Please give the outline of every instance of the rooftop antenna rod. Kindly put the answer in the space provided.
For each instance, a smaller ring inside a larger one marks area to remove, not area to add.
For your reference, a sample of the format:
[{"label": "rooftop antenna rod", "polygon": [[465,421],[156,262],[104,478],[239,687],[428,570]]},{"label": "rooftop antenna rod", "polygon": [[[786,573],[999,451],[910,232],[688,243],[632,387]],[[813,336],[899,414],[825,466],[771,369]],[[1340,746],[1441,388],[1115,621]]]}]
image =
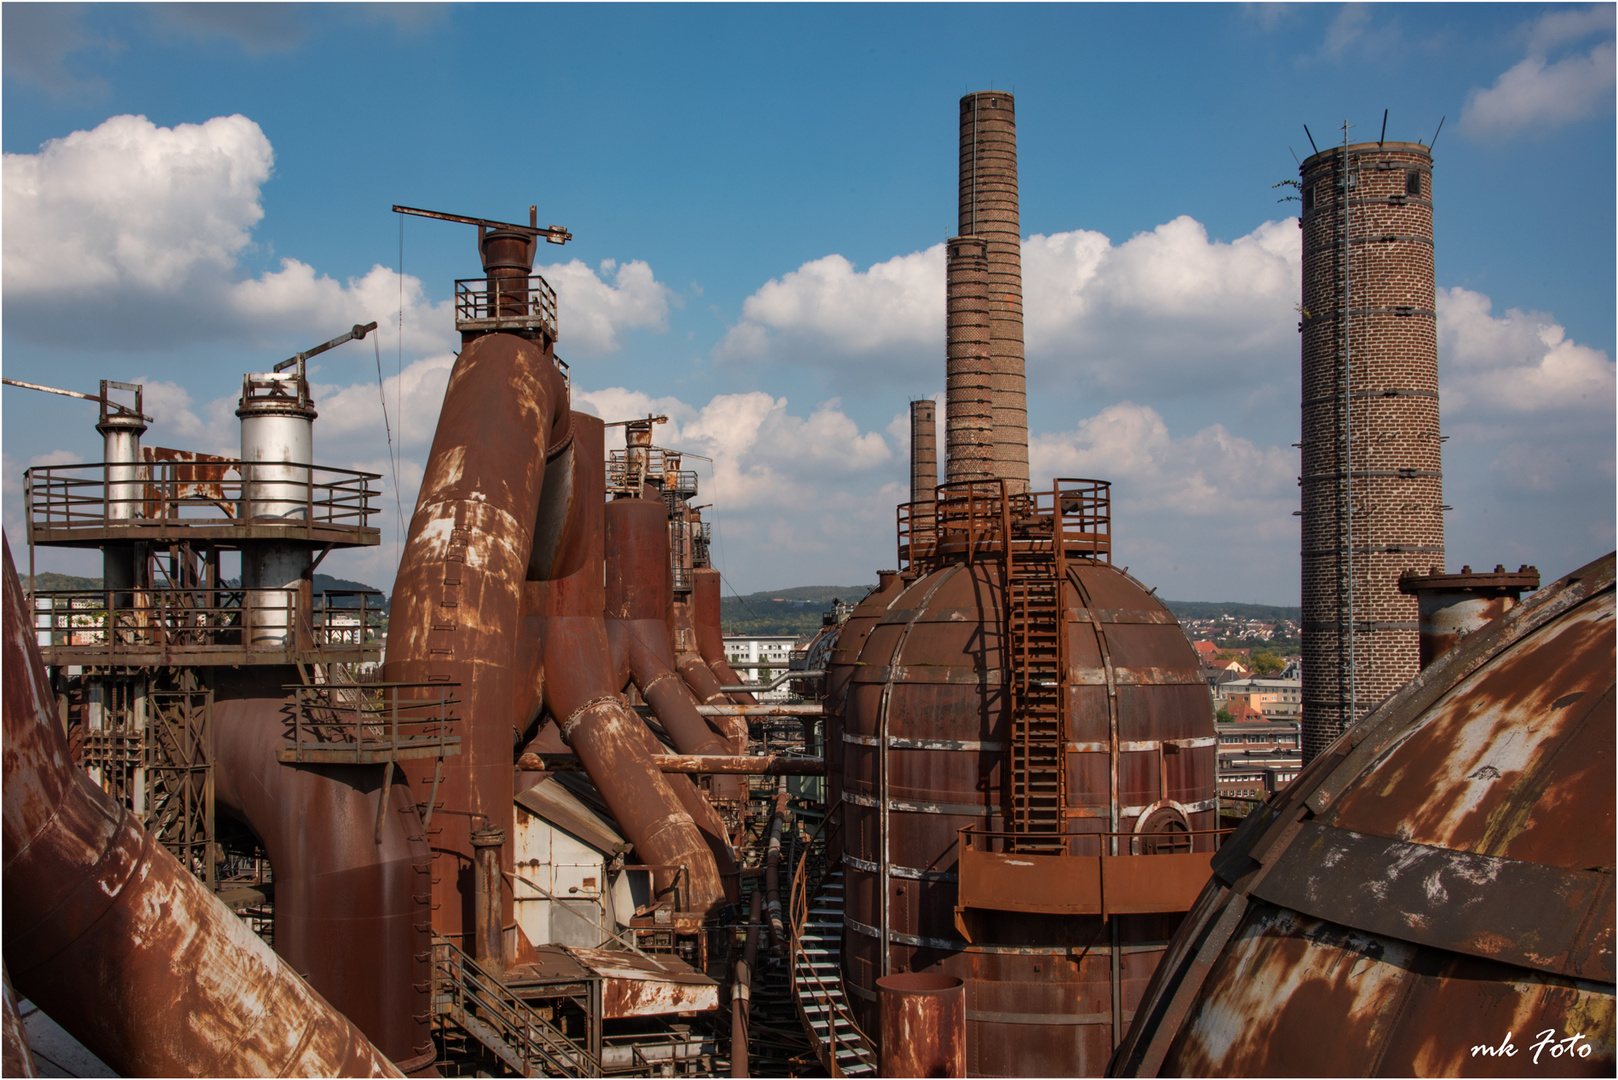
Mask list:
[{"label": "rooftop antenna rod", "polygon": [[1440,123],[1431,141],[1428,145],[1429,152],[1431,152],[1432,148],[1436,143],[1436,139],[1441,131],[1445,119],[1447,119],[1447,114],[1441,117]]},{"label": "rooftop antenna rod", "polygon": [[1386,127],[1388,118],[1389,110],[1385,108],[1381,131],[1378,144],[1379,148],[1383,146],[1385,142]]},{"label": "rooftop antenna rod", "polygon": [[1319,152],[1318,147],[1312,137],[1306,124],[1303,125],[1306,135],[1309,139],[1311,146],[1317,155]]},{"label": "rooftop antenna rod", "polygon": [[374,321],[367,324],[354,324],[349,331],[309,350],[301,352],[286,360],[277,363],[273,370],[277,373],[296,366],[301,373],[306,360],[352,340],[362,340],[379,325]]}]

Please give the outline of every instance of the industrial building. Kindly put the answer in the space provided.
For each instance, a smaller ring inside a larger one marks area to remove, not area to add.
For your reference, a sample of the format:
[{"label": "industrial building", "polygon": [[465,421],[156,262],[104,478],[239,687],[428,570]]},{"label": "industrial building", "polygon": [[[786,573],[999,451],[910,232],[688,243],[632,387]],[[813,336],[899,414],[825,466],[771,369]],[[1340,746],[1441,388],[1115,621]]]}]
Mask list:
[{"label": "industrial building", "polygon": [[28,550],[65,544],[103,553],[101,589],[52,593],[6,561],[4,607],[6,1075],[33,1072],[16,997],[33,1001],[111,1069],[125,1075],[861,1075],[920,1076],[1457,1074],[1481,1063],[1445,1031],[1456,1012],[1579,1036],[1545,1071],[1607,1075],[1614,1068],[1613,557],[1538,590],[1538,572],[1444,573],[1433,302],[1430,150],[1405,142],[1347,145],[1303,162],[1303,678],[1300,721],[1218,724],[1201,660],[1155,591],[1118,566],[1109,481],[1029,476],[1014,96],[987,90],[959,101],[959,214],[947,246],[942,462],[934,399],[911,403],[910,499],[896,508],[893,562],[859,604],[833,612],[802,655],[727,652],[695,472],[656,437],[659,415],[601,419],[573,409],[553,288],[533,270],[538,243],[570,241],[567,228],[394,207],[475,230],[482,274],[455,282],[457,354],[384,624],[376,594],[316,593],[312,575],[330,550],[378,543],[376,475],[321,467],[307,360],[372,331],[363,325],[243,381],[238,458],[148,446],[140,387],[104,381],[95,400],[104,461],[28,470]]}]

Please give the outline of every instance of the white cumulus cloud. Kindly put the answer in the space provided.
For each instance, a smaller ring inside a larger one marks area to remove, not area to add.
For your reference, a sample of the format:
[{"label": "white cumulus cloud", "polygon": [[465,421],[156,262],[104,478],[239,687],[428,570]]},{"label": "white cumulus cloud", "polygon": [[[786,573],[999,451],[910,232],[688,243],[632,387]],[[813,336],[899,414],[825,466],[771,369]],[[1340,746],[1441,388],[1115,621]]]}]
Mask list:
[{"label": "white cumulus cloud", "polygon": [[[1491,87],[1471,90],[1459,123],[1463,134],[1482,140],[1502,140],[1523,132],[1543,133],[1579,120],[1612,106],[1615,85],[1614,8],[1608,3],[1585,8],[1557,11],[1542,16],[1529,28],[1527,56],[1499,76]],[[1596,35],[1603,38],[1585,50],[1553,58],[1553,51]]]},{"label": "white cumulus cloud", "polygon": [[1503,317],[1495,317],[1489,296],[1459,287],[1438,290],[1438,321],[1442,382],[1446,413],[1466,420],[1481,415],[1525,416],[1550,412],[1598,417],[1611,422],[1617,388],[1614,364],[1603,351],[1570,341],[1563,326],[1547,314],[1509,309]]},{"label": "white cumulus cloud", "polygon": [[[1295,219],[1268,222],[1231,242],[1210,239],[1203,224],[1183,216],[1116,244],[1099,232],[1084,230],[1026,237],[1022,247],[1025,335],[1030,375],[1085,382],[1113,393],[1194,392],[1235,379],[1274,378],[1296,361],[1295,306],[1300,289],[1300,241]],[[944,350],[944,247],[939,245],[858,270],[842,255],[827,255],[767,283],[746,299],[742,317],[715,351],[720,360],[775,358],[858,378],[862,386],[881,376],[937,379]]]},{"label": "white cumulus cloud", "polygon": [[[115,116],[92,128],[49,141],[35,153],[3,155],[3,279],[8,329],[34,340],[87,343],[114,348],[149,348],[208,338],[258,342],[288,339],[314,344],[355,323],[379,322],[377,348],[396,349],[401,325],[407,349],[418,355],[447,351],[458,344],[451,301],[431,301],[421,280],[378,264],[359,277],[338,280],[300,259],[283,257],[278,268],[250,277],[240,264],[262,219],[261,188],[272,176],[274,149],[256,122],[236,115],[162,128],[142,116]],[[671,294],[644,261],[605,261],[595,270],[575,260],[538,268],[556,289],[565,344],[590,354],[613,351],[626,328],[665,330]],[[83,296],[93,288],[97,302],[87,308]]]}]

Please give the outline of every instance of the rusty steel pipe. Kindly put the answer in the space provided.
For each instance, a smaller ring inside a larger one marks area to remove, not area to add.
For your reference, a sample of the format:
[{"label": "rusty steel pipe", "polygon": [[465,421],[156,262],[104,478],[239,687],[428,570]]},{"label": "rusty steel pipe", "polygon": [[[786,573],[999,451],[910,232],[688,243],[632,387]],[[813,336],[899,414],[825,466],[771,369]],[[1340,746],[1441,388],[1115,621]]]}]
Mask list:
[{"label": "rusty steel pipe", "polygon": [[[777,755],[720,755],[716,756],[663,754],[656,758],[657,767],[665,774],[730,776],[764,775],[783,776],[820,776],[825,772],[823,759]],[[516,763],[518,769],[537,772],[581,771],[583,764],[574,754],[544,754],[524,752]]]},{"label": "rusty steel pipe", "polygon": [[733,753],[745,753],[749,736],[745,720],[737,718],[727,711],[709,712],[712,707],[739,708],[721,688],[722,683],[696,649],[697,632],[692,622],[692,606],[689,600],[676,599],[669,607],[668,616],[671,637],[675,644],[675,667],[699,703],[699,714],[714,717],[713,725],[728,742]]},{"label": "rusty steel pipe", "polygon": [[787,941],[782,914],[782,904],[780,898],[780,869],[782,857],[781,837],[789,795],[784,778],[774,798],[766,860],[765,884],[767,899],[766,905],[768,916],[772,951],[778,955],[784,953]]},{"label": "rusty steel pipe", "polygon": [[506,840],[506,834],[499,828],[486,825],[475,830],[469,835],[474,851],[473,863],[474,921],[474,960],[486,970],[497,973],[503,969],[502,896],[503,891],[500,867],[500,852]]},{"label": "rusty steel pipe", "polygon": [[757,963],[763,895],[756,887],[751,895],[743,954],[736,966],[732,991],[732,1030],[730,1076],[735,1077],[749,1077],[749,1029],[750,1025],[752,973]]},{"label": "rusty steel pipe", "polygon": [[[692,586],[692,616],[695,627],[698,653],[722,685],[736,685],[745,682],[730,665],[724,652],[721,619],[721,576],[718,570],[710,568],[698,568],[693,571]],[[734,692],[729,699],[738,704],[751,705],[758,703],[751,693]]]},{"label": "rusty steel pipe", "polygon": [[108,1065],[125,1075],[280,1075],[401,1076],[399,1070],[348,1020],[336,1011],[109,796],[71,765],[65,738],[54,722],[55,706],[7,543],[4,547],[3,683],[4,765],[3,899],[5,965],[16,974],[16,986]]},{"label": "rusty steel pipe", "polygon": [[[574,415],[575,487],[583,494],[568,543],[583,552],[575,573],[533,586],[532,599],[543,629],[544,700],[568,744],[578,756],[623,831],[644,863],[689,866],[688,895],[691,909],[704,915],[723,906],[727,898],[716,857],[675,787],[692,783],[685,778],[666,779],[656,765],[651,733],[619,693],[621,685],[606,631],[605,606],[604,496],[605,484],[603,424],[599,418]],[[508,785],[512,775],[509,743],[504,771]]]},{"label": "rusty steel pipe", "polygon": [[[510,835],[513,816],[512,764],[519,657],[517,642],[523,591],[542,503],[546,461],[563,451],[570,428],[567,388],[550,349],[512,334],[496,333],[469,340],[452,370],[395,588],[384,681],[459,683],[462,753],[444,761],[437,803],[457,813],[434,816],[434,928],[471,953],[472,895],[470,876],[472,814],[482,815]],[[404,766],[416,792],[426,792],[432,783],[433,763],[409,762]],[[502,926],[512,921],[509,892],[503,902]],[[514,872],[509,847],[502,854],[502,872]]]},{"label": "rusty steel pipe", "polygon": [[1467,637],[1513,608],[1523,592],[1539,588],[1538,569],[1524,565],[1515,573],[1508,573],[1502,565],[1497,565],[1493,572],[1475,573],[1466,565],[1456,574],[1446,574],[1434,567],[1426,574],[1407,573],[1400,576],[1398,584],[1400,593],[1416,596],[1418,605],[1418,647],[1420,668],[1424,669]]},{"label": "rusty steel pipe", "polygon": [[960,1078],[966,1076],[965,1029],[965,983],[960,978],[932,973],[903,973],[877,979],[881,1020],[880,1074],[885,1077],[941,1077]]},{"label": "rusty steel pipe", "polygon": [[[673,649],[665,616],[672,601],[667,512],[661,499],[628,498],[613,501],[604,508],[604,533],[607,558],[605,604],[609,640],[622,671],[626,671],[682,755],[727,755],[732,747],[697,712],[697,700],[676,671]],[[728,780],[714,783],[714,796],[731,801],[746,800],[746,783]]]},{"label": "rusty steel pipe", "polygon": [[277,752],[284,744],[288,709],[297,707],[281,686],[284,669],[249,669],[219,680],[213,717],[215,791],[219,808],[247,825],[263,844],[275,874],[274,940],[276,952],[406,1072],[430,1065],[434,1057],[431,1029],[431,936],[427,889],[431,858],[409,783],[396,773],[386,792],[389,802],[379,837],[376,825],[384,775],[381,765],[295,766],[279,762]]}]

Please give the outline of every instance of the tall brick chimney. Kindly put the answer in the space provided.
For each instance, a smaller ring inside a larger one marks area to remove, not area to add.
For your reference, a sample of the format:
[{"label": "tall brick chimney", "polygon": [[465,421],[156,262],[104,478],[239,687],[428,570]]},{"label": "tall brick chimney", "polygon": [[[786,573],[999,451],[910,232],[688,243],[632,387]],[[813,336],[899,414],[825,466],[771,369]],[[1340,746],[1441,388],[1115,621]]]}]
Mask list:
[{"label": "tall brick chimney", "polygon": [[1418,672],[1416,597],[1400,594],[1399,576],[1444,564],[1434,270],[1432,162],[1427,146],[1390,142],[1349,145],[1318,152],[1301,164],[1303,254],[1302,319],[1302,460],[1303,754],[1308,761]]}]

